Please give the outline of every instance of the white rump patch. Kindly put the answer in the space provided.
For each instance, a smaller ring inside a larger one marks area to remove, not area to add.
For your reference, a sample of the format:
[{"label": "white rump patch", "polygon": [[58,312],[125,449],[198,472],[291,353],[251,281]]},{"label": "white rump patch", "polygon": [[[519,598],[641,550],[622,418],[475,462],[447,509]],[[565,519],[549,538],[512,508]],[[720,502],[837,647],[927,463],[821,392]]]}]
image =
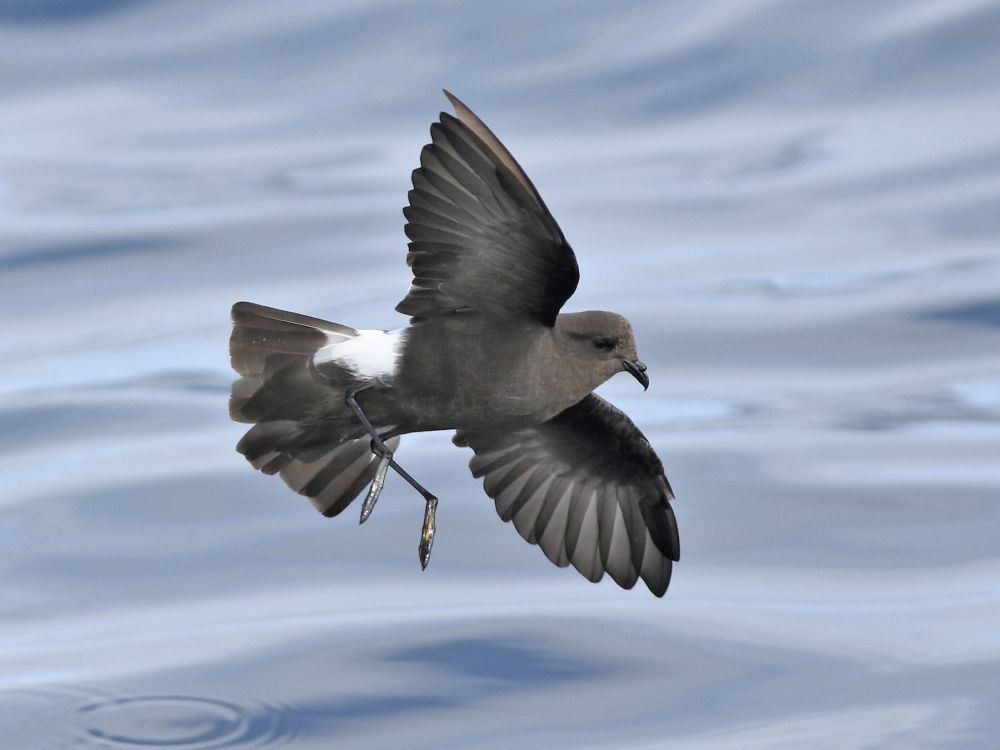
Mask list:
[{"label": "white rump patch", "polygon": [[394,375],[404,348],[408,329],[404,328],[390,331],[374,330],[358,330],[356,336],[350,337],[331,332],[327,333],[327,344],[317,350],[313,357],[313,361],[316,366],[331,362],[349,370],[361,379],[391,379]]}]

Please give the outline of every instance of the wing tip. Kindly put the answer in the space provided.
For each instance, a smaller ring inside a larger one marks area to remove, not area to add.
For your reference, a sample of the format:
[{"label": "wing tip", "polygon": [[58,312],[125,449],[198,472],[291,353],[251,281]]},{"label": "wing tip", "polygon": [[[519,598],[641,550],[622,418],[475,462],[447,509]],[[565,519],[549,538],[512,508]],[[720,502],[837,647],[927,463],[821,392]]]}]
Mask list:
[{"label": "wing tip", "polygon": [[548,211],[538,191],[511,153],[490,128],[460,99],[446,89],[441,89],[453,107],[458,118],[483,144],[493,152],[498,160],[508,169],[513,177],[526,192],[529,199],[536,203],[539,210],[544,214]]},{"label": "wing tip", "polygon": [[457,113],[462,109],[468,110],[468,108],[462,101],[446,88],[442,88],[443,93]]},{"label": "wing tip", "polygon": [[652,585],[647,582],[647,587],[650,592],[657,598],[662,599],[665,595],[668,589],[668,585],[663,585],[662,587],[658,585]]},{"label": "wing tip", "polygon": [[256,314],[262,306],[248,301],[241,300],[234,303],[231,308],[231,317],[233,322],[240,322]]},{"label": "wing tip", "polygon": [[676,562],[680,560],[680,536],[676,517],[671,506],[668,502],[665,509],[665,513],[669,527],[670,540],[669,559]]}]

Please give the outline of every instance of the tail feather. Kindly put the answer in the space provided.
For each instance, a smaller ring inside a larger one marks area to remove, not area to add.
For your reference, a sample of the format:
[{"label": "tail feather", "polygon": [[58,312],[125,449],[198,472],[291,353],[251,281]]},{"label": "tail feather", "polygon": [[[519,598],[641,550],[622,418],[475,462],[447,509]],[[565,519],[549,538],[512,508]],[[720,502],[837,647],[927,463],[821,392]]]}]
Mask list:
[{"label": "tail feather", "polygon": [[233,369],[243,377],[233,383],[229,408],[230,416],[235,422],[256,423],[279,420],[314,421],[343,410],[345,390],[356,381],[348,371],[338,373],[324,372],[323,377],[317,376],[311,360],[317,350],[338,338],[345,340],[358,335],[355,329],[328,321],[247,302],[237,302],[232,309],[233,330],[230,339],[230,355]]},{"label": "tail feather", "polygon": [[[237,444],[237,451],[244,455],[254,468],[268,474],[278,474],[291,489],[308,497],[318,510],[329,517],[341,513],[373,478],[378,465],[366,436],[345,401],[346,389],[357,380],[347,370],[340,376],[325,369],[321,377],[311,362],[316,351],[341,337],[344,341],[359,334],[355,329],[328,321],[241,301],[232,308],[233,329],[229,344],[233,368],[243,377],[233,382],[229,415],[236,421],[254,424]],[[385,441],[390,449],[395,451],[399,438]]]},{"label": "tail feather", "polygon": [[328,321],[247,302],[237,302],[232,309],[233,330],[230,342],[230,351],[233,370],[244,376],[258,376],[265,373],[268,358],[276,354],[311,356],[331,338],[341,337],[346,340],[358,335],[358,330]]},{"label": "tail feather", "polygon": [[280,420],[255,424],[237,444],[236,450],[243,455],[255,469],[264,471],[275,457],[282,454],[291,447],[292,440],[297,434],[298,428],[296,423],[288,420]]},{"label": "tail feather", "polygon": [[[280,471],[281,477],[291,489],[310,498],[314,506],[326,516],[334,516],[341,512],[374,478],[378,462],[371,450],[369,438],[360,438],[340,444],[317,461],[307,463],[294,459]],[[395,451],[400,438],[394,438],[386,441],[387,448]]]},{"label": "tail feather", "polygon": [[292,420],[316,420],[329,413],[335,413],[343,407],[345,388],[319,378],[309,366],[309,357],[284,354],[273,354],[268,357],[264,374],[255,376],[245,376],[233,383],[230,401],[230,416],[235,422],[256,423],[287,419]]},{"label": "tail feather", "polygon": [[[237,446],[237,450],[245,456],[255,468],[269,474],[277,473],[292,490],[309,498],[314,507],[326,516],[335,516],[345,509],[372,480],[377,469],[377,459],[371,451],[369,438],[365,437],[338,442],[331,440],[323,444],[316,444],[309,431],[290,421],[277,421],[258,424],[247,433]],[[387,447],[394,452],[400,441],[397,436],[386,441]]]}]

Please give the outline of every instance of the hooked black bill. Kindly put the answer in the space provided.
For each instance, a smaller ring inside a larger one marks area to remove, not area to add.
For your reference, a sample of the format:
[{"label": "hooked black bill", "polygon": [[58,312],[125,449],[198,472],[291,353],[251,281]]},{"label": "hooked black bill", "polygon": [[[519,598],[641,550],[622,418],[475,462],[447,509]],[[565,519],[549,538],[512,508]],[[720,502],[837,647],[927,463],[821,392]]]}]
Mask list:
[{"label": "hooked black bill", "polygon": [[625,370],[634,377],[643,386],[644,390],[648,390],[650,380],[646,372],[648,367],[639,360],[632,360],[622,359],[622,363]]}]

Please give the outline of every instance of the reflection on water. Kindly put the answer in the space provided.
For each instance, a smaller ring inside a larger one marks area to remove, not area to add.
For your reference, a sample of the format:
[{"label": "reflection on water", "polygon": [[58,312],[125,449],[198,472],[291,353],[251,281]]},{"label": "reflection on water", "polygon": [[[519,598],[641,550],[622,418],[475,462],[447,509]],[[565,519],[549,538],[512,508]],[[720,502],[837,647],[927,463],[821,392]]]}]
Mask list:
[{"label": "reflection on water", "polygon": [[[0,130],[0,477],[0,734],[12,748],[469,747],[987,747],[997,734],[1000,493],[1000,352],[997,281],[1000,276],[1000,3],[794,3],[783,0],[665,4],[509,6],[228,1],[197,7],[160,0],[83,2],[0,3]],[[573,308],[619,309],[632,320],[654,384],[647,394],[617,379],[601,391],[632,414],[661,453],[676,491],[685,555],[662,602],[553,568],[502,524],[446,435],[409,436],[402,443],[408,466],[442,498],[434,563],[422,574],[413,549],[423,505],[392,482],[369,523],[323,519],[275,480],[253,473],[232,449],[242,430],[228,421],[228,305],[244,298],[366,327],[398,327],[394,306],[409,282],[399,207],[446,85],[482,114],[524,163],[577,251],[583,275]]]}]

